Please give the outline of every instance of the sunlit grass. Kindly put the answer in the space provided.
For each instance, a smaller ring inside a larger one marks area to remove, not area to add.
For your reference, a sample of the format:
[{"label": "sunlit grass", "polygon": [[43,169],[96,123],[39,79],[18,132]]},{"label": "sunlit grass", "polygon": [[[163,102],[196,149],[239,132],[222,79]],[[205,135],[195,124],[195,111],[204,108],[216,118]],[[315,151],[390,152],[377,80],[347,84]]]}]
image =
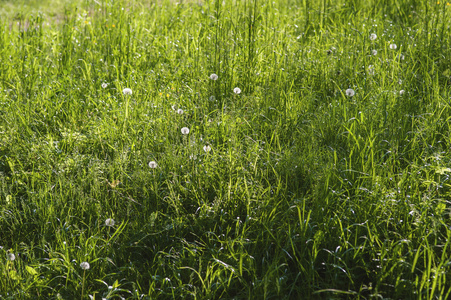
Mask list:
[{"label": "sunlit grass", "polygon": [[196,299],[301,299],[334,298],[447,299],[451,292],[450,211],[450,117],[451,55],[449,26],[450,4],[434,1],[270,1],[83,1],[64,7],[51,2],[21,4],[0,0],[10,12],[0,19],[0,295],[6,299],[119,299],[191,298]]}]

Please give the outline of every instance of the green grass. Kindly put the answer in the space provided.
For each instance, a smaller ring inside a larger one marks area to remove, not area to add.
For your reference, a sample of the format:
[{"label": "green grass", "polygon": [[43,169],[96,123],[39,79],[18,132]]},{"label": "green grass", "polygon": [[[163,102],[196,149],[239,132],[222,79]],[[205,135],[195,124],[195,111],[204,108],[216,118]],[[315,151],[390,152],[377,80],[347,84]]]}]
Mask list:
[{"label": "green grass", "polygon": [[[182,1],[82,1],[66,6],[64,2],[0,2],[0,247],[0,299],[8,299],[168,299],[447,299],[451,293],[451,196],[450,171],[451,65],[450,30],[451,5],[445,2],[409,0],[337,1]],[[131,88],[133,95],[123,95],[123,88]],[[105,220],[114,218],[115,224],[108,227]],[[83,270],[80,263],[88,262],[91,268]],[[181,128],[189,127],[190,133],[183,136]],[[347,96],[347,89],[354,89],[355,96]],[[218,80],[210,80],[211,73],[218,74]],[[150,169],[149,162],[154,160],[158,166]]]}]

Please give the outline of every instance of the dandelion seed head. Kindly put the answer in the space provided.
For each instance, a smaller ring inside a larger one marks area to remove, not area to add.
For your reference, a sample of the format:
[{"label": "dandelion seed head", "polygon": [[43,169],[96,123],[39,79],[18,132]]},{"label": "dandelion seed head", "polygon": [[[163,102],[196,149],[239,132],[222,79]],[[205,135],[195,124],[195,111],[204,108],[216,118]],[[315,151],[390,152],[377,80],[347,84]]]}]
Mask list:
[{"label": "dandelion seed head", "polygon": [[101,86],[103,89],[107,88],[108,84],[106,83],[102,83]]},{"label": "dandelion seed head", "polygon": [[155,161],[150,161],[148,164],[149,167],[153,169],[157,168],[158,165],[157,164]]},{"label": "dandelion seed head", "polygon": [[209,97],[210,102],[211,101],[215,101],[216,99],[217,98],[213,95]]},{"label": "dandelion seed head", "polygon": [[178,108],[177,113],[181,115],[182,114],[185,112],[181,109],[179,109]]},{"label": "dandelion seed head", "polygon": [[82,262],[80,265],[81,269],[86,270],[90,269],[90,264],[87,262]]},{"label": "dandelion seed head", "polygon": [[11,253],[7,253],[7,260],[10,261],[14,261],[16,258],[15,254]]},{"label": "dandelion seed head", "polygon": [[212,80],[217,80],[218,79],[218,75],[214,73],[212,74],[211,74],[209,78]]},{"label": "dandelion seed head", "polygon": [[378,52],[376,51],[378,50],[373,49],[372,51],[372,55],[375,56],[376,56]]},{"label": "dandelion seed head", "polygon": [[132,90],[129,88],[124,88],[123,90],[123,94],[126,95],[132,95]]},{"label": "dandelion seed head", "polygon": [[389,48],[393,50],[396,50],[397,49],[397,45],[395,44],[390,44]]},{"label": "dandelion seed head", "polygon": [[405,92],[405,90],[400,90],[399,93],[399,95],[403,95]]},{"label": "dandelion seed head", "polygon": [[377,35],[373,33],[372,33],[369,38],[370,38],[371,41],[373,41],[377,39]]},{"label": "dandelion seed head", "polygon": [[236,94],[240,94],[241,93],[241,89],[237,87],[235,88],[234,88],[233,92]]},{"label": "dandelion seed head", "polygon": [[106,218],[105,225],[109,227],[113,227],[115,224],[115,223],[114,219],[110,218],[108,218],[107,220]]},{"label": "dandelion seed head", "polygon": [[211,147],[209,145],[205,145],[203,148],[204,151],[207,152],[211,151]]},{"label": "dandelion seed head", "polygon": [[347,89],[345,92],[346,96],[351,97],[353,97],[355,95],[355,91],[352,89]]},{"label": "dandelion seed head", "polygon": [[190,130],[188,129],[190,128],[184,127],[182,129],[181,127],[181,132],[184,136],[185,135],[189,134]]}]

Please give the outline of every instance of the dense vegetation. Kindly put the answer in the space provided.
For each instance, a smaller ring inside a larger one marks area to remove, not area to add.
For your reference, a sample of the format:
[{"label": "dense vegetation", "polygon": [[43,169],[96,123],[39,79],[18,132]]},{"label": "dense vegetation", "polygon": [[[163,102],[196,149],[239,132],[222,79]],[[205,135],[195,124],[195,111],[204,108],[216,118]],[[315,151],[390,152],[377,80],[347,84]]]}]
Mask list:
[{"label": "dense vegetation", "polygon": [[315,299],[322,298],[447,299],[451,293],[451,209],[450,160],[451,77],[450,2],[412,0],[360,0],[190,1],[86,0],[58,7],[51,0],[25,7],[4,0],[0,29],[0,299],[168,299]]}]

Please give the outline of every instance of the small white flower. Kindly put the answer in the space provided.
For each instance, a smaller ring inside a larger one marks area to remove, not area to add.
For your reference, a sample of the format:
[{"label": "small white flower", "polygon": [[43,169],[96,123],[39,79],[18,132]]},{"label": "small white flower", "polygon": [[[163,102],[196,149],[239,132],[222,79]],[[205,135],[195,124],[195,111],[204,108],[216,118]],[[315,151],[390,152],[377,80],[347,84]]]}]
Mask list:
[{"label": "small white flower", "polygon": [[240,94],[241,93],[241,89],[237,87],[235,88],[234,88],[233,92],[236,94]]},{"label": "small white flower", "polygon": [[123,94],[126,95],[132,95],[132,90],[129,88],[124,88],[123,90]]},{"label": "small white flower", "polygon": [[102,83],[101,87],[104,89],[107,88],[108,84],[106,83]]},{"label": "small white flower", "polygon": [[378,52],[376,52],[378,51],[374,49],[373,51],[372,49],[372,55],[375,56],[376,56]]},{"label": "small white flower", "polygon": [[399,95],[402,95],[406,92],[404,90],[400,90],[399,93]]},{"label": "small white flower", "polygon": [[353,97],[355,95],[355,91],[352,89],[347,89],[345,92],[346,96],[351,97]]},{"label": "small white flower", "polygon": [[204,151],[207,152],[211,151],[211,147],[209,145],[205,145],[203,148]]},{"label": "small white flower", "polygon": [[80,266],[83,270],[87,270],[90,269],[90,264],[87,262],[82,262],[80,265]]},{"label": "small white flower", "polygon": [[7,260],[10,261],[14,261],[16,258],[14,254],[12,253],[7,253]]},{"label": "small white flower", "polygon": [[389,48],[393,50],[396,50],[397,49],[397,45],[395,44],[390,44]]},{"label": "small white flower", "polygon": [[157,168],[158,165],[157,164],[155,161],[150,161],[148,165],[149,167],[153,169]]},{"label": "small white flower", "polygon": [[377,35],[373,33],[372,33],[369,38],[370,38],[371,41],[373,41],[377,39]]},{"label": "small white flower", "polygon": [[211,74],[209,78],[212,80],[217,80],[218,79],[218,75],[214,73],[212,74]]},{"label": "small white flower", "polygon": [[177,113],[181,115],[182,114],[185,112],[181,109],[179,109],[178,108]]},{"label": "small white flower", "polygon": [[190,128],[184,127],[182,129],[181,127],[181,132],[184,136],[185,135],[189,134],[190,130],[188,129]]},{"label": "small white flower", "polygon": [[115,223],[114,219],[110,218],[108,218],[107,220],[106,218],[105,225],[109,227],[113,227],[115,224]]}]

